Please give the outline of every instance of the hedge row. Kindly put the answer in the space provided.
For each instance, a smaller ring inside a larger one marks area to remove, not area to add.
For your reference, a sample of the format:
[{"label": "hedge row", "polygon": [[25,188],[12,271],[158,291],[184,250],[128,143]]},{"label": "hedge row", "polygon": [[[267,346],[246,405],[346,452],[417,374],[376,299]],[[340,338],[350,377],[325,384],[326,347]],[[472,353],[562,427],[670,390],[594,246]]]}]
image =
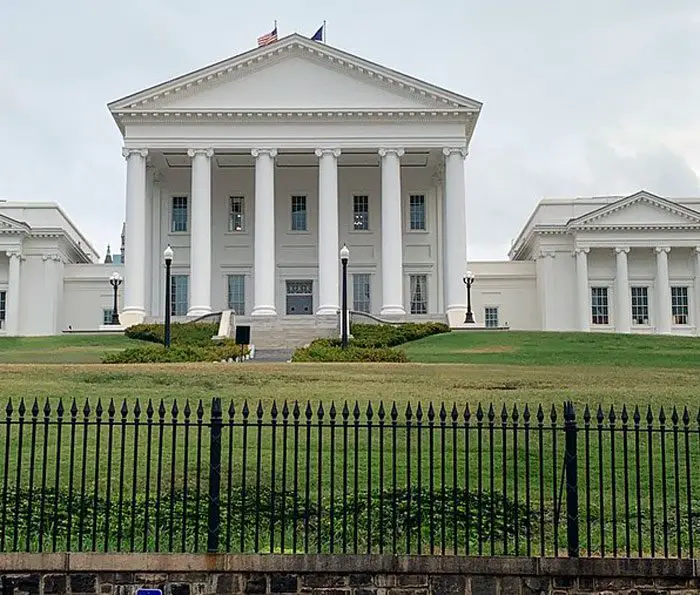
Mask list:
[{"label": "hedge row", "polygon": [[106,354],[103,358],[103,363],[114,364],[157,363],[196,362],[218,362],[242,357],[248,353],[248,348],[229,341],[213,344],[210,339],[210,344],[206,346],[185,344],[174,344],[168,349],[161,345],[149,345],[130,348],[117,352]]},{"label": "hedge row", "polygon": [[405,352],[393,347],[431,335],[449,332],[449,327],[442,323],[430,322],[428,323],[410,323],[395,325],[353,324],[351,328],[351,337],[347,349],[342,349],[340,339],[319,339],[312,342],[309,346],[298,349],[293,353],[292,362],[408,362]]}]

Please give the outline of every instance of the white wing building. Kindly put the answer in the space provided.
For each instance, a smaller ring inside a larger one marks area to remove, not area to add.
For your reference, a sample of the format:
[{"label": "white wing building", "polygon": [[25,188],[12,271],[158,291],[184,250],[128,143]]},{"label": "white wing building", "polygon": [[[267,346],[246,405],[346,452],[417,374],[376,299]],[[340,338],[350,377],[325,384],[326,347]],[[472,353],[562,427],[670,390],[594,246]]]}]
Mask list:
[{"label": "white wing building", "polygon": [[543,200],[525,225],[505,262],[467,262],[467,218],[479,196],[465,196],[465,162],[481,103],[296,34],[109,103],[109,109],[122,134],[126,184],[126,234],[124,263],[99,264],[96,252],[56,205],[0,204],[0,333],[15,335],[54,334],[67,330],[93,330],[111,320],[113,296],[108,278],[116,269],[125,277],[119,296],[120,321],[125,325],[163,318],[165,298],[164,250],[169,244],[175,252],[170,288],[172,315],[183,320],[229,309],[261,335],[272,327],[283,333],[306,327],[312,333],[337,327],[341,277],[338,253],[343,244],[349,247],[349,307],[391,320],[442,319],[457,327],[464,322],[467,298],[462,278],[469,267],[476,275],[471,298],[478,324],[526,329],[699,334],[700,323],[700,199],[669,200],[643,191],[628,197]]}]

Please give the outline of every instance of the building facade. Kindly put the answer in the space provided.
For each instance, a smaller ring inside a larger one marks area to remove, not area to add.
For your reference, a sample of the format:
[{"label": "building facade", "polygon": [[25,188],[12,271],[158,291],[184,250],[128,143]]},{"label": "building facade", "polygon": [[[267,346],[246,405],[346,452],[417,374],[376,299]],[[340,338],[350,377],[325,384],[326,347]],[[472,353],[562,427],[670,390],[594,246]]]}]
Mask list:
[{"label": "building facade", "polygon": [[341,276],[339,249],[349,247],[349,307],[391,320],[445,320],[455,328],[464,325],[467,297],[462,279],[467,268],[476,274],[471,297],[478,326],[531,330],[700,334],[700,199],[669,199],[643,191],[627,196],[542,200],[524,226],[505,261],[467,262],[467,218],[479,197],[465,197],[465,159],[482,104],[296,34],[118,100],[108,106],[123,136],[126,180],[126,220],[120,253],[100,264],[98,254],[56,204],[0,202],[0,335],[39,335],[96,330],[112,319],[113,294],[108,279],[117,270],[125,278],[118,297],[122,325],[163,319],[166,287],[163,251],[170,245],[175,253],[170,286],[171,314],[182,321],[229,308],[255,330],[269,324],[292,330],[300,321],[337,325]]}]

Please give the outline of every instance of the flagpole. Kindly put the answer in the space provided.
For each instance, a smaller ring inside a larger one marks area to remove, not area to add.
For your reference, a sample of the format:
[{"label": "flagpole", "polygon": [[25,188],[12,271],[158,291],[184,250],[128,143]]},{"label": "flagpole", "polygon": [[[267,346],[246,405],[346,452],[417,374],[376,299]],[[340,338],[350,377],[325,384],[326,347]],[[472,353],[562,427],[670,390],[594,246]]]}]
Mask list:
[{"label": "flagpole", "polygon": [[[275,20],[274,23],[274,30],[277,31],[277,20]],[[279,31],[278,33],[278,38],[279,36]]]},{"label": "flagpole", "polygon": [[327,43],[327,27],[326,20],[324,20],[323,23],[323,42],[326,43]]}]

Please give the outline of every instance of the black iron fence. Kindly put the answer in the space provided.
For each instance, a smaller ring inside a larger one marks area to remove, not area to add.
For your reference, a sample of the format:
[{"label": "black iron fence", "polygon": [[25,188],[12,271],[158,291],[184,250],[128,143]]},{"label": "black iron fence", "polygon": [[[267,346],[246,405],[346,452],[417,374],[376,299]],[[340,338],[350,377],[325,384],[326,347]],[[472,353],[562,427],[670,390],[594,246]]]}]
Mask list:
[{"label": "black iron fence", "polygon": [[171,402],[141,402],[71,404],[67,411],[62,401],[7,403],[4,420],[0,418],[0,551],[183,551],[361,553],[662,557],[694,557],[700,534],[700,412],[616,408],[575,411],[571,403],[561,408],[439,406],[366,404],[318,405],[291,403],[223,408],[217,397],[208,405]]}]

